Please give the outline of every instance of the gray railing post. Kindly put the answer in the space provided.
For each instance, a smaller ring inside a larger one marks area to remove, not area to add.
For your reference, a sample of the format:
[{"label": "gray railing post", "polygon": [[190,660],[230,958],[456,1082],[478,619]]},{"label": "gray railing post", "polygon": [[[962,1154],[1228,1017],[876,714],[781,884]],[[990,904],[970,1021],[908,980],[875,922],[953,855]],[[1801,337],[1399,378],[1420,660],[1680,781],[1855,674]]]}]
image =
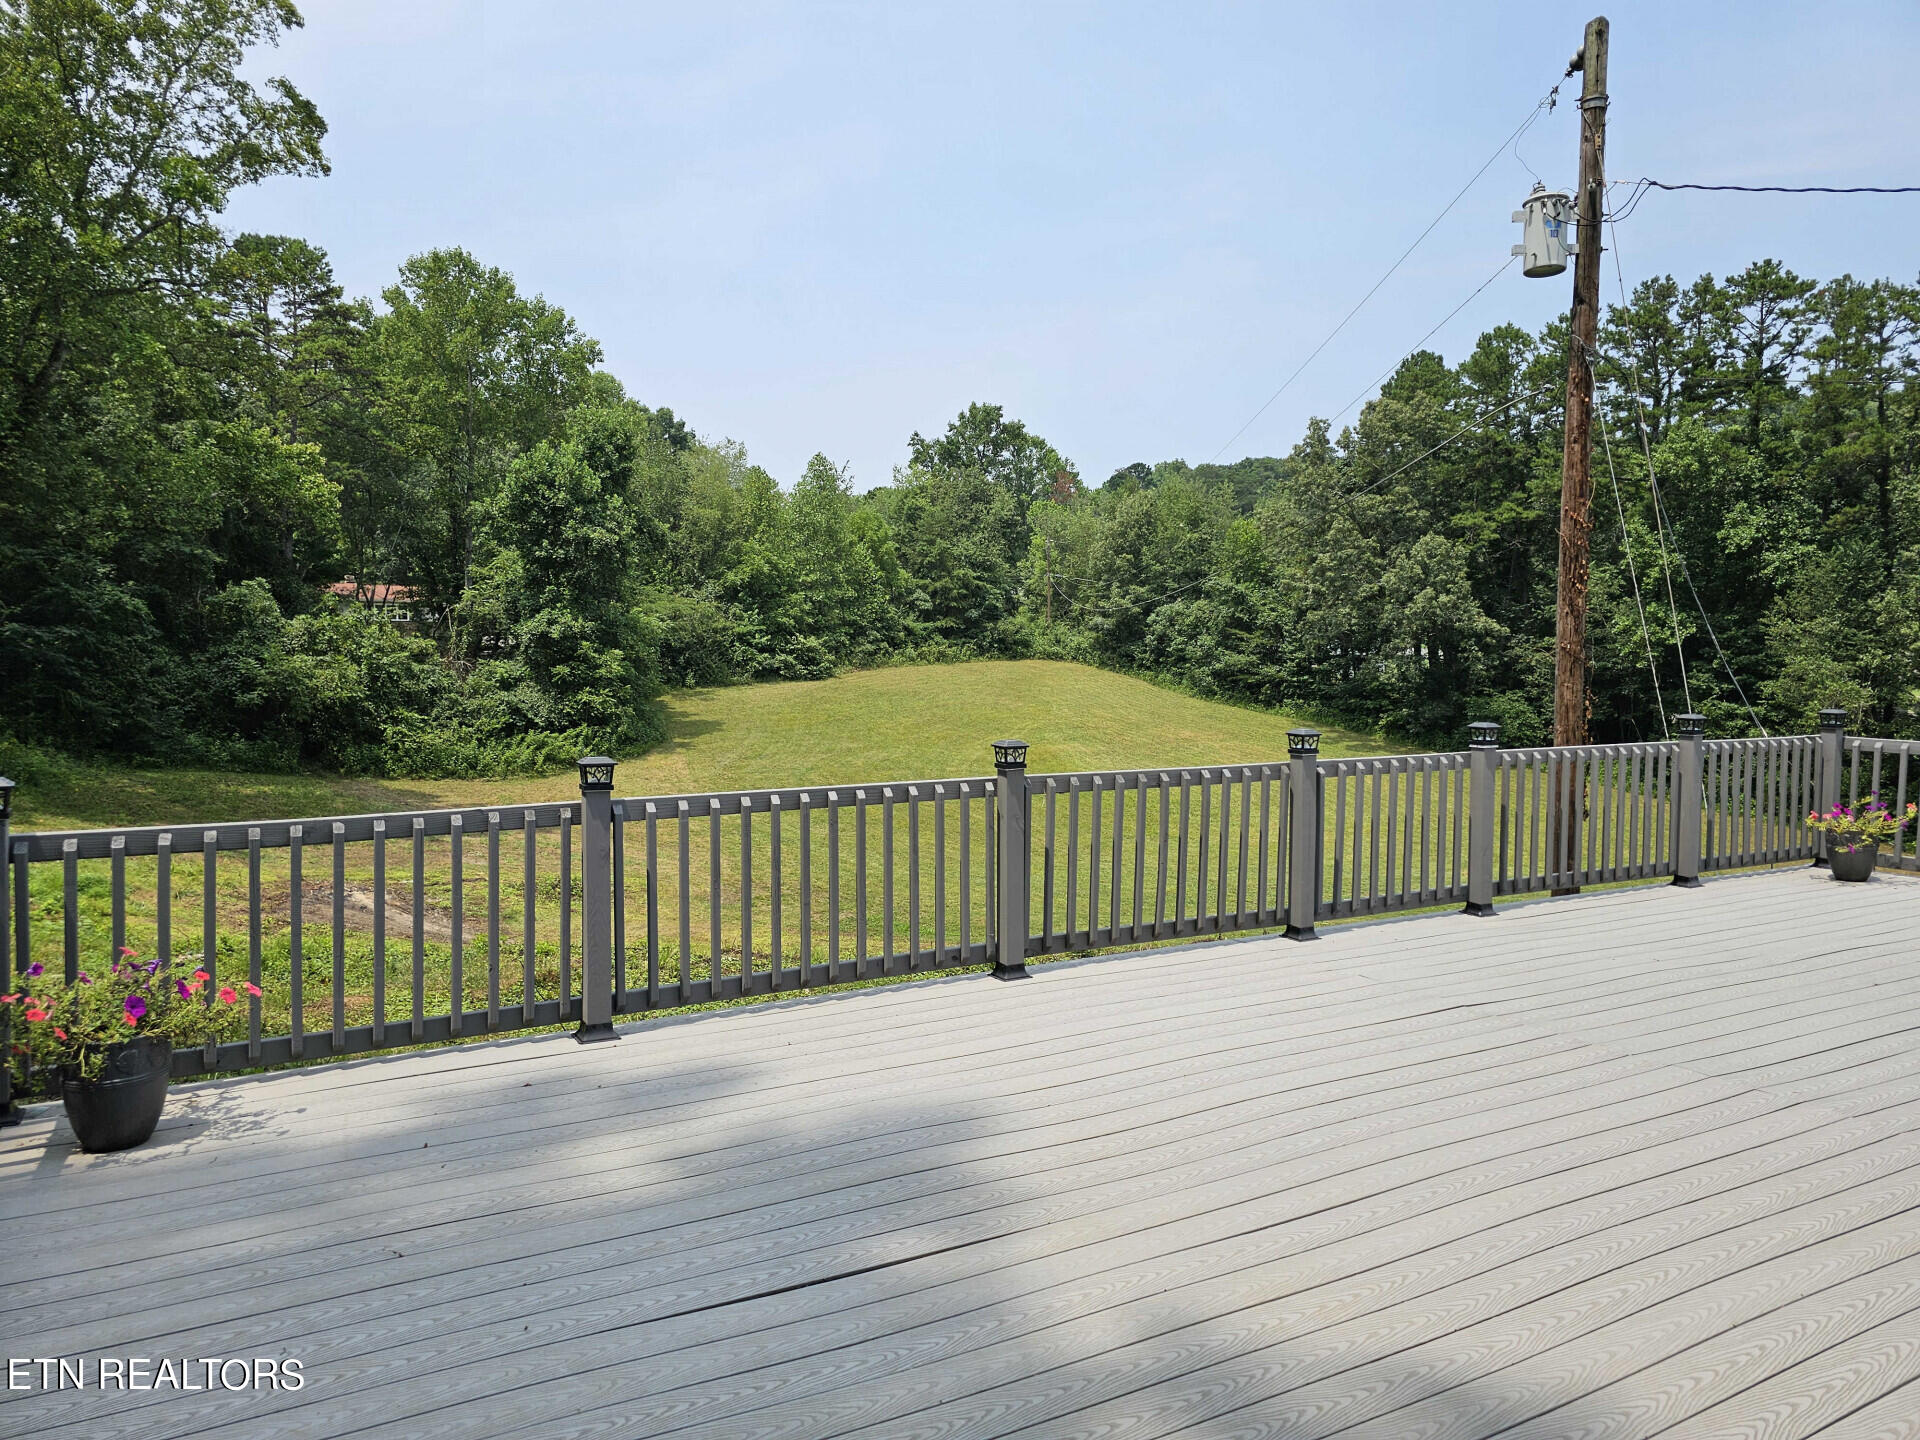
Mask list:
[{"label": "gray railing post", "polygon": [[[1849,713],[1843,708],[1826,708],[1819,711],[1819,770],[1816,808],[1823,814],[1840,803],[1845,744],[1845,729]],[[1824,832],[1816,832],[1814,866],[1828,865],[1827,838]]]},{"label": "gray railing post", "polygon": [[1678,750],[1671,802],[1673,806],[1673,885],[1694,889],[1701,884],[1704,738],[1706,717],[1695,712],[1675,716]]},{"label": "gray railing post", "polygon": [[611,864],[612,794],[615,762],[602,755],[579,760],[581,805],[582,929],[581,1018],[573,1038],[583,1043],[618,1039],[612,1020],[612,885]]},{"label": "gray railing post", "polygon": [[1499,747],[1500,725],[1496,722],[1482,721],[1469,724],[1469,822],[1468,897],[1462,913],[1479,917],[1494,914],[1495,759]]},{"label": "gray railing post", "polygon": [[999,980],[1026,978],[1025,949],[1029,926],[1030,882],[1028,872],[1028,797],[1026,773],[1028,743],[1020,740],[999,740],[992,743],[997,776],[996,805],[998,897],[997,948],[992,974]]},{"label": "gray railing post", "polygon": [[[0,777],[0,993],[11,994],[13,969],[11,900],[12,888],[10,825],[11,804],[16,785],[11,779]],[[12,1096],[14,1063],[11,1045],[11,1006],[0,1007],[0,1127],[19,1124],[23,1113]]]},{"label": "gray railing post", "polygon": [[1321,847],[1322,825],[1318,754],[1321,732],[1312,728],[1288,730],[1288,780],[1291,817],[1289,828],[1287,921],[1285,937],[1301,941],[1316,939],[1315,923],[1321,886]]}]

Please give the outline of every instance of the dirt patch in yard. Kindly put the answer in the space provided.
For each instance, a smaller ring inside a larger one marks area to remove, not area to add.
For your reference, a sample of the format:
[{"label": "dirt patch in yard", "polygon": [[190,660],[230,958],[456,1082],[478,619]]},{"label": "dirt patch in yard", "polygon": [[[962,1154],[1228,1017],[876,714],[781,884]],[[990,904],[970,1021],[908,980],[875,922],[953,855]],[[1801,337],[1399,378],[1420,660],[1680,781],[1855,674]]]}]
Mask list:
[{"label": "dirt patch in yard", "polygon": [[[309,932],[331,930],[334,913],[334,890],[330,882],[316,881],[303,884],[302,925]],[[375,933],[374,901],[376,893],[371,886],[348,884],[342,891],[342,910],[346,930],[362,934]],[[411,941],[414,919],[410,891],[388,887],[385,911],[386,937]],[[430,904],[422,910],[422,926],[425,939],[449,944],[454,936],[451,909]],[[291,893],[282,890],[262,898],[269,913],[291,919]],[[465,939],[470,943],[485,937],[484,916],[478,921],[470,914],[462,916]]]}]

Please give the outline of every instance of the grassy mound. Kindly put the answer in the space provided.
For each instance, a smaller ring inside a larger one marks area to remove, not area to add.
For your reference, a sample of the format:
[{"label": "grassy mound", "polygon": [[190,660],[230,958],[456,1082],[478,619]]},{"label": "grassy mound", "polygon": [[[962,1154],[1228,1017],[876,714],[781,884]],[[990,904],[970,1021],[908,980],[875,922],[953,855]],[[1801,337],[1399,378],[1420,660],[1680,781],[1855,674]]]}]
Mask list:
[{"label": "grassy mound", "polygon": [[[1030,741],[1035,771],[1234,763],[1283,759],[1292,718],[1194,698],[1086,666],[1050,661],[985,662],[858,672],[815,682],[771,683],[677,694],[667,698],[668,739],[644,755],[622,761],[616,792],[627,795],[986,774],[991,770],[990,740],[1009,735]],[[272,818],[563,798],[578,793],[573,773],[519,780],[417,781],[106,767],[36,756],[21,757],[15,828],[56,828]],[[1329,730],[1322,753],[1352,755],[1390,751],[1376,736]]]}]

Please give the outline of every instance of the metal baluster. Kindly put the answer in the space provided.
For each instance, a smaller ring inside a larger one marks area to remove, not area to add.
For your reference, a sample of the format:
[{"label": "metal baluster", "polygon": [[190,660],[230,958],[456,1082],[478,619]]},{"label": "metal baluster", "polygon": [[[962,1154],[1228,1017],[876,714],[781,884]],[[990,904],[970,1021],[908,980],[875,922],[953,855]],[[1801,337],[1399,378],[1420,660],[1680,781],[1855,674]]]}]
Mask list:
[{"label": "metal baluster", "polygon": [[1168,873],[1169,833],[1171,778],[1168,772],[1159,772],[1158,796],[1159,800],[1158,851],[1158,871],[1156,883],[1154,937],[1159,938],[1164,931]]},{"label": "metal baluster", "polygon": [[572,920],[572,878],[573,868],[572,845],[572,809],[564,806],[560,812],[560,853],[558,869],[559,899],[558,928],[559,1016],[562,1021],[572,1017],[571,958]]},{"label": "metal baluster", "polygon": [[[78,927],[77,840],[69,838],[62,842],[63,896],[63,941],[64,977],[68,985],[76,984],[78,971]],[[210,892],[206,903],[207,913],[211,918],[213,905]]]},{"label": "metal baluster", "polygon": [[290,1055],[300,1059],[304,1053],[304,971],[303,926],[304,894],[302,871],[304,828],[303,824],[292,824],[289,829],[290,924],[289,939]]},{"label": "metal baluster", "polygon": [[531,1025],[535,1019],[536,989],[537,855],[536,813],[532,806],[522,809],[523,861],[523,970],[522,1018],[524,1024]]},{"label": "metal baluster", "polygon": [[854,978],[861,978],[868,973],[867,957],[869,948],[868,924],[870,903],[867,856],[868,820],[866,791],[858,788],[855,792],[856,833],[855,838],[855,876],[858,911],[856,919]]},{"label": "metal baluster", "polygon": [[959,788],[958,821],[959,877],[958,897],[960,912],[959,940],[961,962],[965,963],[971,957],[971,849],[970,826],[971,801],[967,784],[963,781]]},{"label": "metal baluster", "polygon": [[783,896],[782,851],[783,808],[781,795],[776,792],[769,797],[770,889],[769,933],[771,957],[771,986],[776,991],[783,988],[784,973],[782,923]]},{"label": "metal baluster", "polygon": [[936,784],[934,806],[934,953],[933,964],[937,968],[947,964],[946,857],[946,823],[947,789],[944,784]]},{"label": "metal baluster", "polygon": [[[616,1014],[626,1010],[627,983],[626,974],[626,913],[627,907],[624,858],[624,832],[627,818],[624,802],[615,802],[611,808],[612,921],[613,935],[614,985],[612,1008]],[[457,856],[459,838],[457,830],[454,835],[454,847]],[[456,957],[458,941],[458,928],[456,924]]]},{"label": "metal baluster", "polygon": [[411,1038],[417,1042],[424,1037],[424,972],[425,844],[424,819],[416,816],[412,823],[413,850],[412,893],[412,993]]},{"label": "metal baluster", "polygon": [[247,1056],[249,1061],[257,1063],[260,1057],[260,997],[252,992],[259,988],[262,976],[261,893],[261,833],[259,827],[248,827],[248,983],[252,988],[248,990],[248,1023]]},{"label": "metal baluster", "polygon": [[740,819],[740,881],[739,885],[741,920],[740,960],[741,994],[747,994],[755,968],[752,940],[753,895],[751,853],[751,797],[743,796],[741,800]]},{"label": "metal baluster", "polygon": [[[209,829],[202,832],[203,886],[202,944],[203,953],[202,966],[210,974],[205,996],[210,1004],[218,985],[216,918],[218,831]],[[208,1069],[215,1068],[217,1061],[217,1043],[209,1037],[204,1046],[203,1062]]]},{"label": "metal baluster", "polygon": [[690,1003],[692,999],[690,856],[690,802],[680,801],[678,805],[678,893],[679,997],[682,1004]]},{"label": "metal baluster", "polygon": [[[1075,949],[1078,876],[1078,851],[1080,782],[1078,777],[1072,777],[1069,782],[1067,795],[1069,803],[1065,893],[1065,923],[1063,949]],[[1048,800],[1051,806],[1051,781]]]},{"label": "metal baluster", "polygon": [[801,933],[800,944],[800,985],[804,988],[812,984],[813,968],[812,919],[811,833],[813,806],[811,793],[803,790],[799,796],[798,831],[800,862],[799,891]]},{"label": "metal baluster", "polygon": [[345,966],[345,826],[342,822],[332,822],[332,958],[333,964],[332,997],[333,1024],[332,1045],[335,1054],[345,1053],[344,1015],[346,982]]},{"label": "metal baluster", "polygon": [[111,957],[117,961],[126,945],[125,932],[126,909],[125,890],[125,855],[126,841],[124,835],[113,835],[110,840]]},{"label": "metal baluster", "polygon": [[920,830],[920,792],[917,786],[908,786],[909,888],[908,912],[909,928],[908,971],[921,969],[920,954],[921,919],[920,868],[921,835]]},{"label": "metal baluster", "polygon": [[451,932],[449,987],[449,1034],[457,1036],[463,1032],[464,998],[464,883],[463,859],[464,816],[457,811],[449,817],[450,908]]},{"label": "metal baluster", "polygon": [[883,787],[881,808],[883,859],[883,930],[880,974],[885,975],[895,972],[893,963],[897,935],[895,907],[895,849],[894,828],[895,796],[892,787]]},{"label": "metal baluster", "polygon": [[840,895],[840,815],[841,803],[839,792],[830,790],[828,794],[827,828],[828,844],[828,899],[830,930],[826,982],[833,983],[837,978],[842,933]]},{"label": "metal baluster", "polygon": [[500,938],[501,934],[500,889],[501,866],[500,845],[501,816],[499,810],[489,810],[488,815],[488,916],[487,925],[488,947],[488,1009],[487,1027],[489,1032],[498,1031],[500,1024]]},{"label": "metal baluster", "polygon": [[719,798],[708,798],[709,856],[709,901],[710,996],[715,999],[721,998],[724,970],[721,894],[721,812]]},{"label": "metal baluster", "polygon": [[650,801],[645,803],[646,946],[648,1009],[658,1009],[662,1004],[660,965],[660,905],[658,831],[659,812],[656,804]]}]

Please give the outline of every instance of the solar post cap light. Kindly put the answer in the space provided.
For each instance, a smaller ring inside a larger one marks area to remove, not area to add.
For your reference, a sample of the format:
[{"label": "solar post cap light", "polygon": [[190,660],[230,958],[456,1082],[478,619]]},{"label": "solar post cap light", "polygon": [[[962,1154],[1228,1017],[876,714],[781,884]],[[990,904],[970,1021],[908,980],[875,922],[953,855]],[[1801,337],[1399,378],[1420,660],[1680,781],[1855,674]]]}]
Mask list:
[{"label": "solar post cap light", "polygon": [[1537,182],[1520,209],[1512,212],[1512,220],[1523,225],[1523,241],[1512,247],[1512,255],[1524,257],[1523,274],[1530,278],[1546,278],[1562,274],[1567,267],[1567,256],[1578,251],[1573,239],[1572,198],[1566,191],[1548,191],[1543,183]]}]

